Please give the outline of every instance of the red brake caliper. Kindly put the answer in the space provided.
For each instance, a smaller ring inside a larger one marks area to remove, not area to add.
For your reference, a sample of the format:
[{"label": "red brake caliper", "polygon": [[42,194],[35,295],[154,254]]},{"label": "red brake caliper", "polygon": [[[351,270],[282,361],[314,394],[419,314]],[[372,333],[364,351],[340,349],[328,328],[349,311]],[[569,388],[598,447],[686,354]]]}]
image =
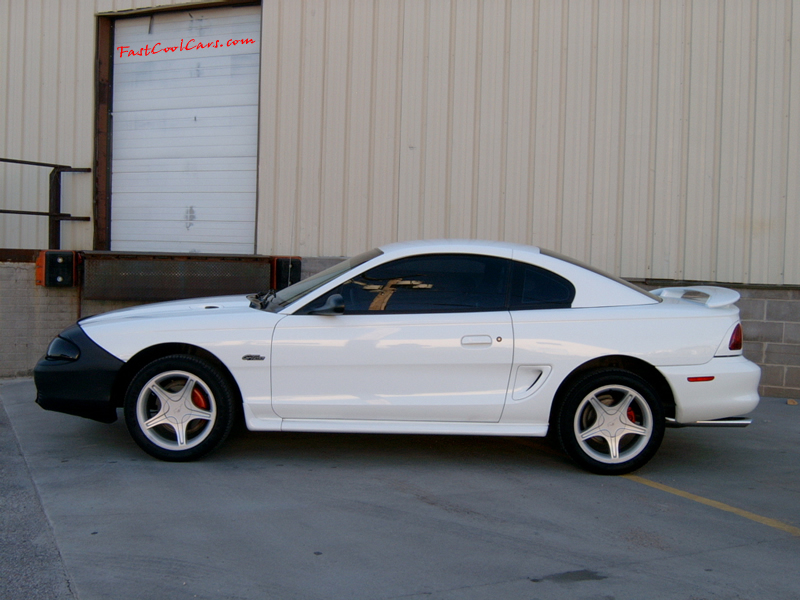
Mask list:
[{"label": "red brake caliper", "polygon": [[203,410],[208,410],[209,407],[207,398],[205,396],[201,391],[201,390],[196,387],[192,390],[191,395],[192,403],[197,407]]},{"label": "red brake caliper", "polygon": [[636,422],[636,417],[632,407],[630,405],[627,410],[627,417],[630,422],[635,424]]}]

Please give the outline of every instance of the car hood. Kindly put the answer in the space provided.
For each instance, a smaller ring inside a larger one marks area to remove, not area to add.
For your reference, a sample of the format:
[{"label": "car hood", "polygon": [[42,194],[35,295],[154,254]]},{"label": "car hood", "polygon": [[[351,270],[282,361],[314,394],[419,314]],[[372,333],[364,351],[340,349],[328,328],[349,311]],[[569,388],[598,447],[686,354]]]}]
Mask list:
[{"label": "car hood", "polygon": [[165,318],[172,319],[189,316],[195,317],[200,315],[217,316],[236,314],[254,310],[250,308],[250,302],[245,296],[237,295],[235,296],[224,296],[197,298],[149,304],[122,309],[85,318],[80,321],[80,325],[83,327],[122,321]]},{"label": "car hood", "polygon": [[92,340],[111,354],[124,361],[144,349],[161,344],[188,344],[206,349],[227,364],[241,360],[241,353],[265,354],[268,350],[274,326],[284,316],[252,308],[245,295],[221,297],[199,298],[147,305],[114,311],[80,320],[79,325]]}]

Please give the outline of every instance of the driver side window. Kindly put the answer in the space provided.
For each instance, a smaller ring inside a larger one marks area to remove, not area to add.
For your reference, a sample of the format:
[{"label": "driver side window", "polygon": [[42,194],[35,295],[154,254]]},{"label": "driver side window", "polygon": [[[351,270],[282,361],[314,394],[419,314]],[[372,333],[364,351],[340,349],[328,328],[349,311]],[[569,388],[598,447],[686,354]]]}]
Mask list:
[{"label": "driver side window", "polygon": [[433,254],[399,259],[374,268],[357,276],[312,302],[297,314],[306,314],[323,306],[329,296],[337,293],[343,296],[346,314],[396,313],[417,313],[468,312],[505,310],[510,262],[501,258],[462,254]]}]

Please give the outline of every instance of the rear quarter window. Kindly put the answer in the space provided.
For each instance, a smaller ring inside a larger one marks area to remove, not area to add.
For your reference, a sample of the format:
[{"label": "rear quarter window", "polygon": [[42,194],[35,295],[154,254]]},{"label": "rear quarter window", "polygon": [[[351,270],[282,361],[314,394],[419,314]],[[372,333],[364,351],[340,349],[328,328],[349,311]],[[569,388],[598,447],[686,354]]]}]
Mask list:
[{"label": "rear quarter window", "polygon": [[532,265],[515,262],[513,271],[510,301],[508,306],[512,310],[527,310],[563,308],[570,308],[575,296],[575,289],[572,283],[563,277],[545,269]]}]

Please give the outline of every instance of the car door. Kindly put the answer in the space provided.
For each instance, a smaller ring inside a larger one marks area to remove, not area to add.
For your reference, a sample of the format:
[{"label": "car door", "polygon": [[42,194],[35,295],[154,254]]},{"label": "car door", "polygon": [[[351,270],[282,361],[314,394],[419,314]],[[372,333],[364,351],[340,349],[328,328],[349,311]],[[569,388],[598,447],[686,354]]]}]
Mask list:
[{"label": "car door", "polygon": [[[510,316],[506,308],[510,261],[502,258],[463,254],[437,254],[402,258],[377,266],[347,281],[280,321],[274,332],[272,351],[272,399],[275,412],[286,419],[328,419],[406,421],[497,422],[502,414],[513,356],[513,334]],[[335,294],[343,296],[345,314],[327,316],[311,314]]]}]

